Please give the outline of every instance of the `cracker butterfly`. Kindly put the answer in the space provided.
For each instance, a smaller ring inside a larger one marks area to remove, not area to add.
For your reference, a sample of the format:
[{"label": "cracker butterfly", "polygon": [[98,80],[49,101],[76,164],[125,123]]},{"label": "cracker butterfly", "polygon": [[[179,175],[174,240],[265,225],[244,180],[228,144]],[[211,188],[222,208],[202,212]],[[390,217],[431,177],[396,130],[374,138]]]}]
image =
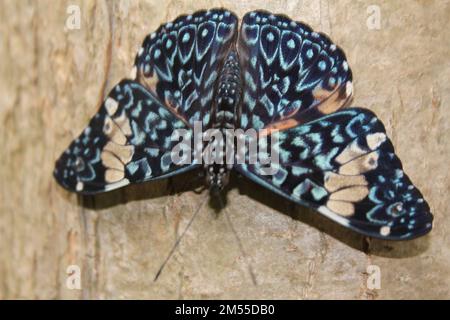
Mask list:
[{"label": "cracker butterfly", "polygon": [[130,184],[164,178],[201,167],[201,162],[181,163],[172,162],[171,152],[177,142],[171,139],[172,131],[182,129],[192,134],[194,122],[201,122],[204,128],[215,128],[222,131],[227,128],[254,129],[278,133],[279,139],[274,146],[280,157],[279,162],[271,164],[274,174],[263,173],[261,161],[238,163],[215,163],[204,166],[207,183],[213,190],[220,190],[227,183],[229,172],[233,170],[293,202],[312,208],[340,224],[368,236],[392,240],[416,238],[431,231],[433,217],[426,201],[404,172],[383,125],[372,111],[355,107],[345,108],[352,97],[352,73],[343,51],[325,35],[314,31],[306,25],[283,16],[261,11],[246,13],[238,29],[238,17],[225,9],[213,9],[179,17],[174,21],[160,26],[157,31],[147,36],[136,58],[131,79],[123,80],[112,89],[100,109],[80,136],[72,142],[56,163],[54,174],[57,181],[68,190],[84,194],[93,194],[113,190]]}]

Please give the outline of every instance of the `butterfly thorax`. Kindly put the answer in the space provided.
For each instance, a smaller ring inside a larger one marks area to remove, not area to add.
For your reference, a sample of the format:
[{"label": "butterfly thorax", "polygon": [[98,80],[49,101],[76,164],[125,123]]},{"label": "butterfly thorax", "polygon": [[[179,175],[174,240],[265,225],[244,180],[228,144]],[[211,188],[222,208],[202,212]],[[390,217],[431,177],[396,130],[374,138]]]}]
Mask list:
[{"label": "butterfly thorax", "polygon": [[241,92],[241,72],[238,57],[236,51],[231,51],[226,58],[219,77],[215,102],[215,111],[213,115],[213,120],[212,124],[213,128],[218,130],[222,139],[218,141],[213,141],[214,147],[224,151],[215,159],[214,163],[205,165],[206,175],[206,182],[211,190],[221,190],[227,185],[232,164],[229,159],[235,156],[229,154],[235,147],[229,143],[234,143],[234,138],[229,139],[228,136],[231,134],[237,123],[239,115],[239,108]]}]

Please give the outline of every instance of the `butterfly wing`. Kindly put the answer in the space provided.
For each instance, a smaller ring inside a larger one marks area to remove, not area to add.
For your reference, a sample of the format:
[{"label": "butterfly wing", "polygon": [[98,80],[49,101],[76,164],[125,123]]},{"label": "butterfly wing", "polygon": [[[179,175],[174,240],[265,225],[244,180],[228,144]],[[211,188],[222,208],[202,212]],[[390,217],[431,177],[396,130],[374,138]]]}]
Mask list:
[{"label": "butterfly wing", "polygon": [[[101,108],[78,139],[73,142],[57,162],[54,174],[58,182],[69,190],[87,194],[109,191],[131,183],[166,177],[196,167],[194,158],[191,165],[184,158],[175,164],[171,159],[170,152],[178,142],[170,139],[174,129],[182,129],[187,136],[192,135],[192,126],[195,120],[202,120],[205,127],[210,125],[213,95],[216,81],[223,58],[235,40],[237,32],[237,18],[229,11],[218,9],[207,11],[200,11],[188,16],[182,16],[171,22],[161,26],[157,31],[146,37],[135,61],[133,81],[123,81],[111,91]],[[184,151],[185,156],[193,156]]]},{"label": "butterfly wing", "polygon": [[[239,47],[244,79],[242,114],[240,120],[241,129],[266,129],[265,134],[278,131],[279,141],[269,145],[274,148],[272,154],[260,149],[257,161],[252,164],[247,154],[246,162],[235,166],[240,173],[294,202],[310,207],[339,223],[368,236],[392,239],[407,239],[422,235],[431,229],[432,216],[428,205],[403,171],[400,160],[396,157],[393,147],[386,135],[384,127],[375,115],[368,110],[355,108],[338,111],[350,101],[352,94],[352,74],[342,50],[332,43],[326,35],[315,32],[302,23],[295,22],[284,16],[275,15],[262,11],[256,11],[247,14],[243,19],[239,41]],[[279,154],[279,161],[270,158],[275,154]]]},{"label": "butterfly wing", "polygon": [[[172,140],[172,133],[177,129],[188,137],[192,136],[192,129],[179,115],[170,111],[151,92],[135,81],[124,80],[114,87],[105,100],[100,109],[80,136],[71,143],[56,163],[54,174],[57,181],[68,190],[85,194],[92,194],[112,190],[133,183],[141,182],[166,177],[192,169],[196,167],[195,159],[190,163],[188,158],[184,159],[172,158],[171,152],[177,144],[181,146],[179,139]],[[182,156],[189,157],[190,153],[184,152]]]},{"label": "butterfly wing", "polygon": [[433,218],[428,205],[420,192],[412,183],[402,169],[402,164],[399,160],[380,120],[369,110],[357,108],[348,108],[293,128],[278,133],[278,140],[270,146],[275,154],[279,154],[279,161],[272,161],[269,169],[259,160],[254,164],[244,164],[236,165],[236,169],[243,175],[295,202],[314,209],[342,225],[368,236],[389,239],[410,239],[427,233],[431,228]]},{"label": "butterfly wing", "polygon": [[238,45],[244,80],[242,113],[240,124],[241,128],[270,129],[286,129],[333,112],[345,105],[350,99],[352,95],[352,74],[343,51],[331,42],[326,35],[313,32],[310,27],[302,23],[293,21],[284,16],[271,14],[263,11],[255,11],[244,15]]},{"label": "butterfly wing", "polygon": [[161,26],[157,31],[146,38],[135,62],[136,70],[136,80],[143,84],[146,88],[155,93],[159,100],[177,113],[192,125],[194,121],[203,121],[204,127],[209,127],[211,120],[212,104],[216,81],[225,56],[235,42],[237,34],[237,17],[227,10],[219,9],[215,9],[207,11],[199,11],[191,15],[179,17],[174,21]]}]

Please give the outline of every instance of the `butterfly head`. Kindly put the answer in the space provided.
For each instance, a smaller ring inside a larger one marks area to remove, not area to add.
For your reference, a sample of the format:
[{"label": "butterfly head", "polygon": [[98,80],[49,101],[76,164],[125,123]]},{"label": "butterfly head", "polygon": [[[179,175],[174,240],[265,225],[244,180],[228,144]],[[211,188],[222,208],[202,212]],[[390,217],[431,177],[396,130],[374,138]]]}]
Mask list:
[{"label": "butterfly head", "polygon": [[211,165],[206,168],[206,183],[209,188],[212,192],[219,192],[224,189],[224,187],[228,184],[230,172],[225,165]]}]

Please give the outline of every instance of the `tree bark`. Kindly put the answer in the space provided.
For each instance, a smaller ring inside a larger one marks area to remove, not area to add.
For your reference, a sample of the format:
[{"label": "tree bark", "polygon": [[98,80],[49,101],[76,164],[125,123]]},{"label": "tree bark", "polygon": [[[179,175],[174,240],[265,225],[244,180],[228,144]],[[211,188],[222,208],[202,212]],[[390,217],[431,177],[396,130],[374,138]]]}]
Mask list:
[{"label": "tree bark", "polygon": [[[2,0],[0,4],[0,130],[2,145],[0,152],[0,299],[13,298],[99,299],[120,298],[246,298],[331,299],[450,298],[450,260],[448,207],[450,186],[448,163],[450,156],[448,109],[450,94],[450,3],[446,1],[375,1],[281,1],[182,1],[178,0],[118,1],[31,1]],[[407,242],[369,241],[302,207],[295,206],[242,178],[233,176],[225,210],[216,213],[210,202],[205,205],[156,282],[152,279],[180,233],[207,196],[206,192],[196,194],[193,189],[199,185],[195,174],[130,187],[95,197],[81,197],[65,191],[52,179],[54,161],[73,138],[77,136],[97,110],[106,93],[131,70],[135,55],[146,35],[181,14],[218,6],[226,7],[240,16],[253,9],[263,9],[288,15],[326,33],[345,51],[354,75],[355,96],[353,104],[371,109],[382,119],[409,176],[424,194],[435,216],[435,229],[425,237]],[[372,270],[369,266],[379,266],[381,273],[381,289],[374,289],[367,285]],[[80,6],[81,28],[72,30],[71,12],[70,5]],[[76,288],[74,265],[81,271],[81,289]],[[372,23],[379,8],[380,28]],[[254,285],[249,269],[253,271],[256,281]]]}]

